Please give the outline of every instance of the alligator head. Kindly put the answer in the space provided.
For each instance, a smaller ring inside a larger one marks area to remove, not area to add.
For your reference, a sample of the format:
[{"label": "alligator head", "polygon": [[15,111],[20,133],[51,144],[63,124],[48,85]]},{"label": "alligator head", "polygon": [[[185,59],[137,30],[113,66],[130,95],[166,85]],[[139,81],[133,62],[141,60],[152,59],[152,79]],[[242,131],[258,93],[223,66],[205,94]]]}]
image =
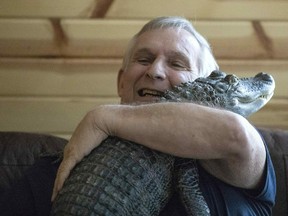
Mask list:
[{"label": "alligator head", "polygon": [[166,91],[163,96],[163,100],[182,102],[193,102],[213,107],[223,108],[234,112],[246,117],[254,113],[264,106],[270,99],[274,93],[275,83],[273,77],[265,73],[258,73],[255,77],[245,78],[239,78],[236,76],[231,74],[227,75],[221,71],[213,71],[208,77],[196,79],[194,82],[187,82],[175,87],[171,90]]}]

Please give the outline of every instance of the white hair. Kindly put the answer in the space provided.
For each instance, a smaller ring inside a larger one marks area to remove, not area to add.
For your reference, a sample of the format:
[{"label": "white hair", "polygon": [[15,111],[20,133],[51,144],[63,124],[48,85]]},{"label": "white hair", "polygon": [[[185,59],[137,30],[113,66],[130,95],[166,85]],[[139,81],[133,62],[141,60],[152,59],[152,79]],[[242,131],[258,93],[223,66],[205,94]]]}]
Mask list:
[{"label": "white hair", "polygon": [[124,56],[122,65],[122,69],[126,70],[129,64],[132,57],[133,51],[136,41],[140,35],[148,31],[158,29],[170,28],[174,28],[180,31],[183,29],[190,33],[194,37],[198,43],[200,47],[200,51],[198,56],[197,63],[200,76],[207,76],[214,70],[220,69],[212,53],[211,47],[205,38],[201,34],[196,31],[191,22],[182,17],[172,16],[170,17],[159,17],[152,20],[143,26],[143,27],[130,41],[128,45]]}]

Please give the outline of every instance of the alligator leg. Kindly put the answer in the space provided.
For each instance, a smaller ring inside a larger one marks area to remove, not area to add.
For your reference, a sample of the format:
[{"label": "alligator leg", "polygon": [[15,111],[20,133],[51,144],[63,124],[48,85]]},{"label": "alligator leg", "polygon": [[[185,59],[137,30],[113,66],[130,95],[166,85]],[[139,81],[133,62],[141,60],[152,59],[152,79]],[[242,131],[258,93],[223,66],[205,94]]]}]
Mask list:
[{"label": "alligator leg", "polygon": [[172,174],[174,163],[174,157],[159,152],[153,151],[143,146],[139,145],[114,137],[109,137],[99,147],[95,149],[74,168],[59,194],[53,204],[51,215],[79,215],[83,216],[88,215],[113,215],[122,216],[135,215],[158,215],[167,203],[172,195]]},{"label": "alligator leg", "polygon": [[210,211],[208,206],[205,200],[199,187],[199,181],[198,168],[195,160],[191,159],[177,158],[175,160],[175,171],[174,175],[175,178],[176,190],[179,194],[181,201],[185,208],[188,215],[195,216],[206,216],[210,215]]}]

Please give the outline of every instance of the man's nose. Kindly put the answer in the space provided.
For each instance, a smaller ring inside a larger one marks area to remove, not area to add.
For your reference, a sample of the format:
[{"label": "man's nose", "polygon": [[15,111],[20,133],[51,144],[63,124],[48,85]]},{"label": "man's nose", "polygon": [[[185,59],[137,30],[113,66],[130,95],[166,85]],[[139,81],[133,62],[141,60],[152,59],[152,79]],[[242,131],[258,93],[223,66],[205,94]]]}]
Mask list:
[{"label": "man's nose", "polygon": [[153,64],[150,65],[149,69],[148,69],[146,74],[149,78],[153,79],[164,80],[166,77],[166,73],[164,65],[161,61],[154,61]]}]

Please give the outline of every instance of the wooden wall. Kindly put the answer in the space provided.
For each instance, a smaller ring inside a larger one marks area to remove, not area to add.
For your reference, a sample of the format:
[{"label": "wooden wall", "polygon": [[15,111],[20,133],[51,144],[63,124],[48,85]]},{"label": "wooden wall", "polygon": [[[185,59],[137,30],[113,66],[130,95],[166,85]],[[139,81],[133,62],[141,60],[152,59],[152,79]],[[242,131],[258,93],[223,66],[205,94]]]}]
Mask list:
[{"label": "wooden wall", "polygon": [[284,0],[147,0],[52,0],[46,1],[24,0],[1,0],[0,5],[0,131],[24,131],[48,133],[68,137],[86,112],[99,104],[114,103],[119,103],[116,90],[116,77],[121,64],[121,57],[128,41],[148,20],[157,16],[172,15],[184,16],[192,21],[196,28],[207,38],[211,45],[222,69],[229,73],[234,73],[239,76],[253,76],[262,70],[273,75],[276,81],[276,90],[273,98],[263,109],[249,119],[258,126],[288,129],[288,1]]}]

